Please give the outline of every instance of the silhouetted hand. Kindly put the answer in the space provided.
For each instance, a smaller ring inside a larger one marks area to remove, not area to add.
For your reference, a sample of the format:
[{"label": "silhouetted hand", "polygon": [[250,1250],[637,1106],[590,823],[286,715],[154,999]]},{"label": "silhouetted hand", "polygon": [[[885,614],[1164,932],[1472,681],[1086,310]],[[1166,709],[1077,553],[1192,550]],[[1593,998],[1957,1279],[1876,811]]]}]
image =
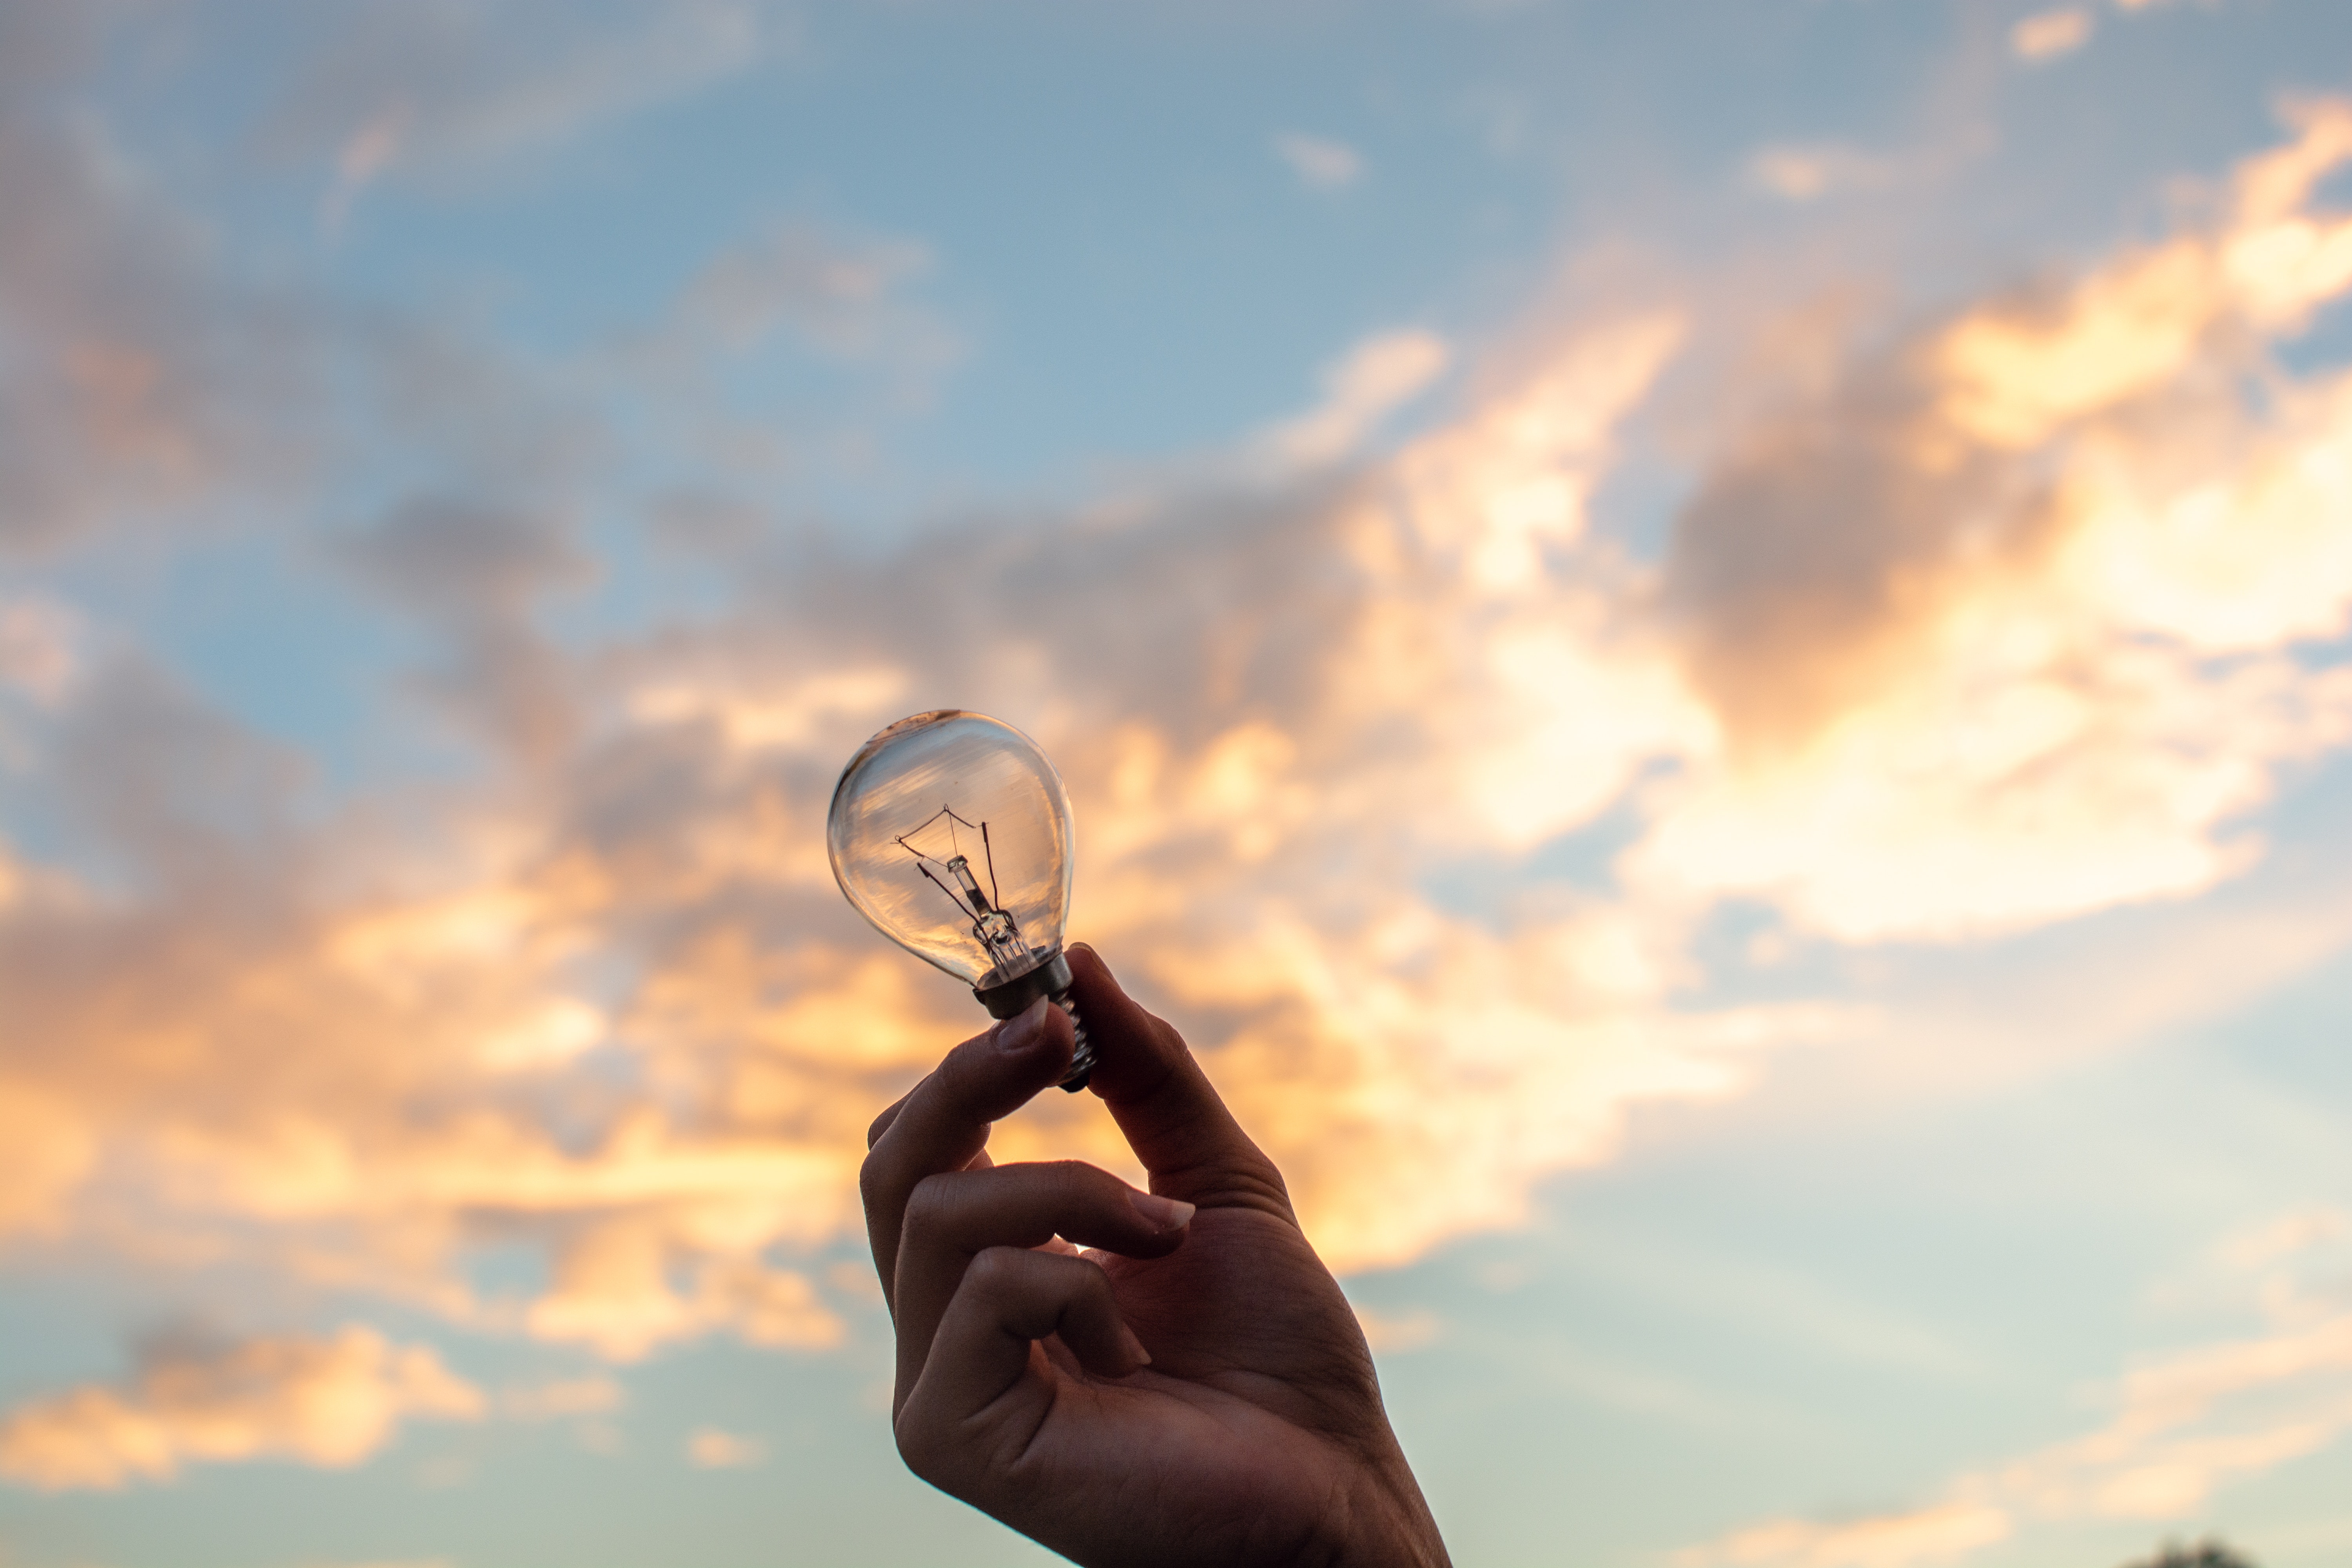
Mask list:
[{"label": "silhouetted hand", "polygon": [[1099,1568],[1445,1564],[1444,1546],[1382,1410],[1370,1354],[1350,1308],[1298,1228],[1280,1173],[1234,1122],[1174,1029],[1132,1003],[1089,948],[1071,951],[1075,996],[1099,1059],[1091,1079],[1151,1178],[1150,1194],[1082,1162],[992,1165],[984,1147],[991,1124],[1063,1077],[1074,1045],[1069,1019],[1044,1003],[965,1043],[873,1126],[861,1181],[870,1239],[898,1331],[895,1431],[900,1453],[919,1476],[1073,1560]]}]

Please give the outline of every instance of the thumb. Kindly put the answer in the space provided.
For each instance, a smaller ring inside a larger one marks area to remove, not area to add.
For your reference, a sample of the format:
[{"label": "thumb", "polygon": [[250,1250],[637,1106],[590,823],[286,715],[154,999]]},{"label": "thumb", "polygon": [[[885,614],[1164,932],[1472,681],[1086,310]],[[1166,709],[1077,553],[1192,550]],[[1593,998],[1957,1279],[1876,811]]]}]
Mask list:
[{"label": "thumb", "polygon": [[1252,1205],[1297,1224],[1278,1169],[1241,1128],[1176,1030],[1129,998],[1093,948],[1078,943],[1069,950],[1073,997],[1098,1059],[1089,1087],[1101,1097],[1148,1173],[1152,1191],[1204,1207]]}]

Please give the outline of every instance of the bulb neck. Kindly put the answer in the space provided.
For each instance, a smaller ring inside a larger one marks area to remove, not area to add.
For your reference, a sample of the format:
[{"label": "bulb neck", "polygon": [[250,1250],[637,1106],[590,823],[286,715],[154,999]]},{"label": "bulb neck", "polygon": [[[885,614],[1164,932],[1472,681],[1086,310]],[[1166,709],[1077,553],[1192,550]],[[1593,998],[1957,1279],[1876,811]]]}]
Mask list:
[{"label": "bulb neck", "polygon": [[1066,955],[1057,948],[1047,959],[1009,978],[990,984],[993,971],[973,993],[992,1017],[1003,1019],[1019,1016],[1042,996],[1063,1009],[1072,1019],[1076,1036],[1070,1071],[1059,1086],[1073,1094],[1087,1086],[1095,1064],[1095,1053],[1073,998],[1069,994],[1073,975]]},{"label": "bulb neck", "polygon": [[974,989],[974,994],[993,1018],[1003,1019],[1017,1016],[1040,997],[1054,997],[1066,991],[1074,979],[1066,958],[1057,947],[1049,956],[1010,977],[999,979],[1000,971],[992,970]]}]

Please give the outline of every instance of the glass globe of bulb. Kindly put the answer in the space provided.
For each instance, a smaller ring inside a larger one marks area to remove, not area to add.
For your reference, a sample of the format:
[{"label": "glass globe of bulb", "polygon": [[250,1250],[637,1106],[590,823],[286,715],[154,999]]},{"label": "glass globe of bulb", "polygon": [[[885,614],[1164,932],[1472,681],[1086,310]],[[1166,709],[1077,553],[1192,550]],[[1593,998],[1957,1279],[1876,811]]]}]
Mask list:
[{"label": "glass globe of bulb", "polygon": [[[827,824],[828,856],[838,884],[853,907],[898,944],[968,984],[992,1017],[1013,1017],[1045,995],[1078,1021],[1062,942],[1074,872],[1075,828],[1067,796],[1057,773],[1035,743],[1013,727],[977,713],[950,710],[917,714],[890,725],[868,740],[845,766],[834,794]],[[1083,1089],[1094,1061],[1082,1023],[1066,1090]]]}]

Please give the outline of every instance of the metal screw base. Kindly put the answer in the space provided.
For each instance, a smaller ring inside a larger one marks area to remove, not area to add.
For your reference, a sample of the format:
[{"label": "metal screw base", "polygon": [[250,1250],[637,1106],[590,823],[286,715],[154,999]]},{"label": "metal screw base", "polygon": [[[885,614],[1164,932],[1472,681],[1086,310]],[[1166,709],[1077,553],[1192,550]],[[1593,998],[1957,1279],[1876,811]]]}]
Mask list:
[{"label": "metal screw base", "polygon": [[1007,981],[976,986],[973,994],[993,1017],[1003,1019],[1017,1016],[1045,994],[1072,1019],[1076,1039],[1070,1071],[1059,1087],[1071,1093],[1085,1088],[1096,1063],[1095,1054],[1070,990],[1072,973],[1066,957],[1056,948],[1049,958]]},{"label": "metal screw base", "polygon": [[1075,1000],[1066,989],[1050,998],[1071,1018],[1076,1035],[1070,1071],[1058,1086],[1066,1092],[1076,1093],[1087,1085],[1096,1061],[1095,1053]]}]

